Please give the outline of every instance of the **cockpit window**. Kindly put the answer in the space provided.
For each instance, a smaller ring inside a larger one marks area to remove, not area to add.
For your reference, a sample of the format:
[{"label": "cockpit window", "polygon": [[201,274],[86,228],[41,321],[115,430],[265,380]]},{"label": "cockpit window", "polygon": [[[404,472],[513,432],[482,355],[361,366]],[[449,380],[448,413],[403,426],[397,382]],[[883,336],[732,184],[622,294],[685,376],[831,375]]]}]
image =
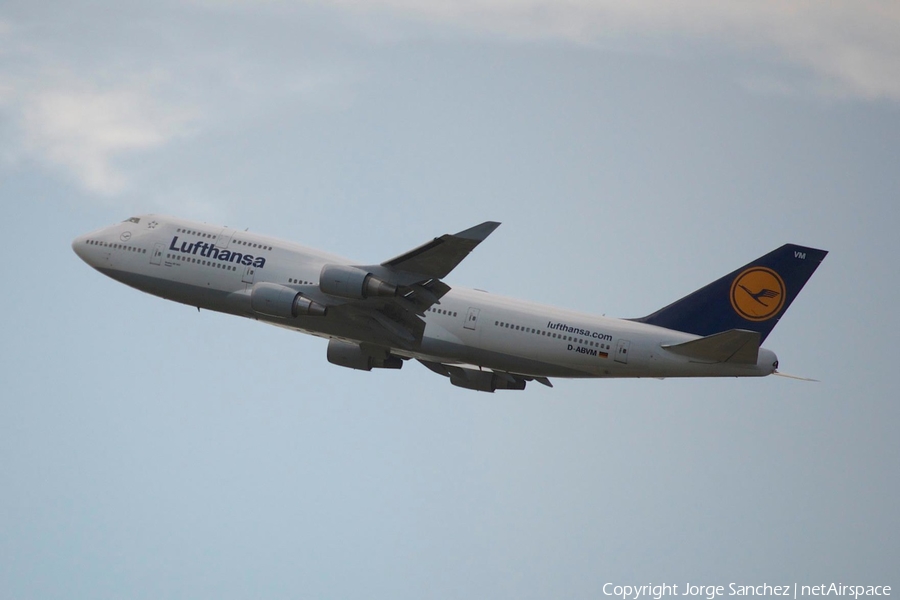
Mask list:
[{"label": "cockpit window", "polygon": [[138,217],[132,217],[122,222],[129,222],[136,223],[136,224],[140,222],[140,218]]}]

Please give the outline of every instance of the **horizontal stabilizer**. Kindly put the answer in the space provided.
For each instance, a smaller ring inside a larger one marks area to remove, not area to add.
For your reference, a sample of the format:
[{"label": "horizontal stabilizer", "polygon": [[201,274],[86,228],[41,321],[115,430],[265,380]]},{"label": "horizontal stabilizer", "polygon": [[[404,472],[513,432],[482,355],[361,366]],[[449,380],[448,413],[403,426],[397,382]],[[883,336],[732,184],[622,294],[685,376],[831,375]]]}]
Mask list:
[{"label": "horizontal stabilizer", "polygon": [[662,345],[663,349],[689,358],[695,361],[710,363],[727,363],[753,365],[757,363],[761,337],[758,332],[738,329],[734,329],[675,345]]}]

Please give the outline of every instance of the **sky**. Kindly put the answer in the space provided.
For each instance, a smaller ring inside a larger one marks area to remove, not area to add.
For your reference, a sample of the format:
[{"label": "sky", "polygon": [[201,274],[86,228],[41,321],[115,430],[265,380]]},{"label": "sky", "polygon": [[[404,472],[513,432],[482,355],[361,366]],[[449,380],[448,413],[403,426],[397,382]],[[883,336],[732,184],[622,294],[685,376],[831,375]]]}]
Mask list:
[{"label": "sky", "polygon": [[[900,586],[896,355],[900,190],[900,7],[890,2],[716,2],[485,0],[46,2],[9,0],[0,5],[0,199],[5,215],[0,355],[0,598],[604,598],[604,584],[855,584]],[[767,341],[786,373],[817,379],[562,380],[489,395],[460,389],[413,362],[400,371],[358,372],[327,364],[323,340],[165,301],[120,285],[83,264],[70,248],[74,237],[144,212],[167,214],[269,234],[370,264],[489,219],[503,224],[445,279],[449,283],[596,314],[644,316],[786,242],[831,252]]]}]

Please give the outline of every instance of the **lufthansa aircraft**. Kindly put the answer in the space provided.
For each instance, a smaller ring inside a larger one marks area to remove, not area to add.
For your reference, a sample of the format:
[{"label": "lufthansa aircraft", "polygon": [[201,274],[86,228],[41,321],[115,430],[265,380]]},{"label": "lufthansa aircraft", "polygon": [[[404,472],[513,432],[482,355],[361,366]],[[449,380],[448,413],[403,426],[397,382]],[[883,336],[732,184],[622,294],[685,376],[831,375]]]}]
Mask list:
[{"label": "lufthansa aircraft", "polygon": [[449,286],[443,279],[500,224],[489,221],[453,235],[445,235],[380,264],[357,265],[341,257],[262,235],[159,215],[143,215],[77,238],[72,245],[77,255],[97,271],[139,290],[191,306],[247,317],[328,339],[327,360],[335,365],[368,371],[374,368],[398,369],[413,358],[459,387],[490,392],[500,389],[524,389],[528,380],[550,385],[549,377],[583,378],[632,377],[724,377],[765,376],[777,372],[777,355],[760,346],[828,252],[787,244],[646,317],[630,319],[605,318],[502,297],[477,290]]}]

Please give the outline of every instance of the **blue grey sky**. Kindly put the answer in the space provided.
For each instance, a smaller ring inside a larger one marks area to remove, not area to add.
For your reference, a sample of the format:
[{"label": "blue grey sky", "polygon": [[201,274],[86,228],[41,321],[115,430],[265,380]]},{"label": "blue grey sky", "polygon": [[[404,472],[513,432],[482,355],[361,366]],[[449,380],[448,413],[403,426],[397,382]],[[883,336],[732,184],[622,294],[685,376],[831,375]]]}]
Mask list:
[{"label": "blue grey sky", "polygon": [[[602,598],[603,583],[851,583],[900,586],[896,353],[900,207],[900,8],[883,2],[708,2],[504,1],[36,2],[6,1],[0,8],[0,195],[6,215],[0,380],[0,598]],[[82,233],[152,211],[276,235],[368,263],[385,260],[436,236],[491,219],[504,224],[446,279],[449,283],[609,316],[643,316],[788,241],[831,252],[767,342],[788,373],[821,379],[568,381],[491,395],[462,390],[414,363],[400,371],[363,373],[329,365],[322,340],[164,301],[120,285],[90,269],[69,248]]]}]

